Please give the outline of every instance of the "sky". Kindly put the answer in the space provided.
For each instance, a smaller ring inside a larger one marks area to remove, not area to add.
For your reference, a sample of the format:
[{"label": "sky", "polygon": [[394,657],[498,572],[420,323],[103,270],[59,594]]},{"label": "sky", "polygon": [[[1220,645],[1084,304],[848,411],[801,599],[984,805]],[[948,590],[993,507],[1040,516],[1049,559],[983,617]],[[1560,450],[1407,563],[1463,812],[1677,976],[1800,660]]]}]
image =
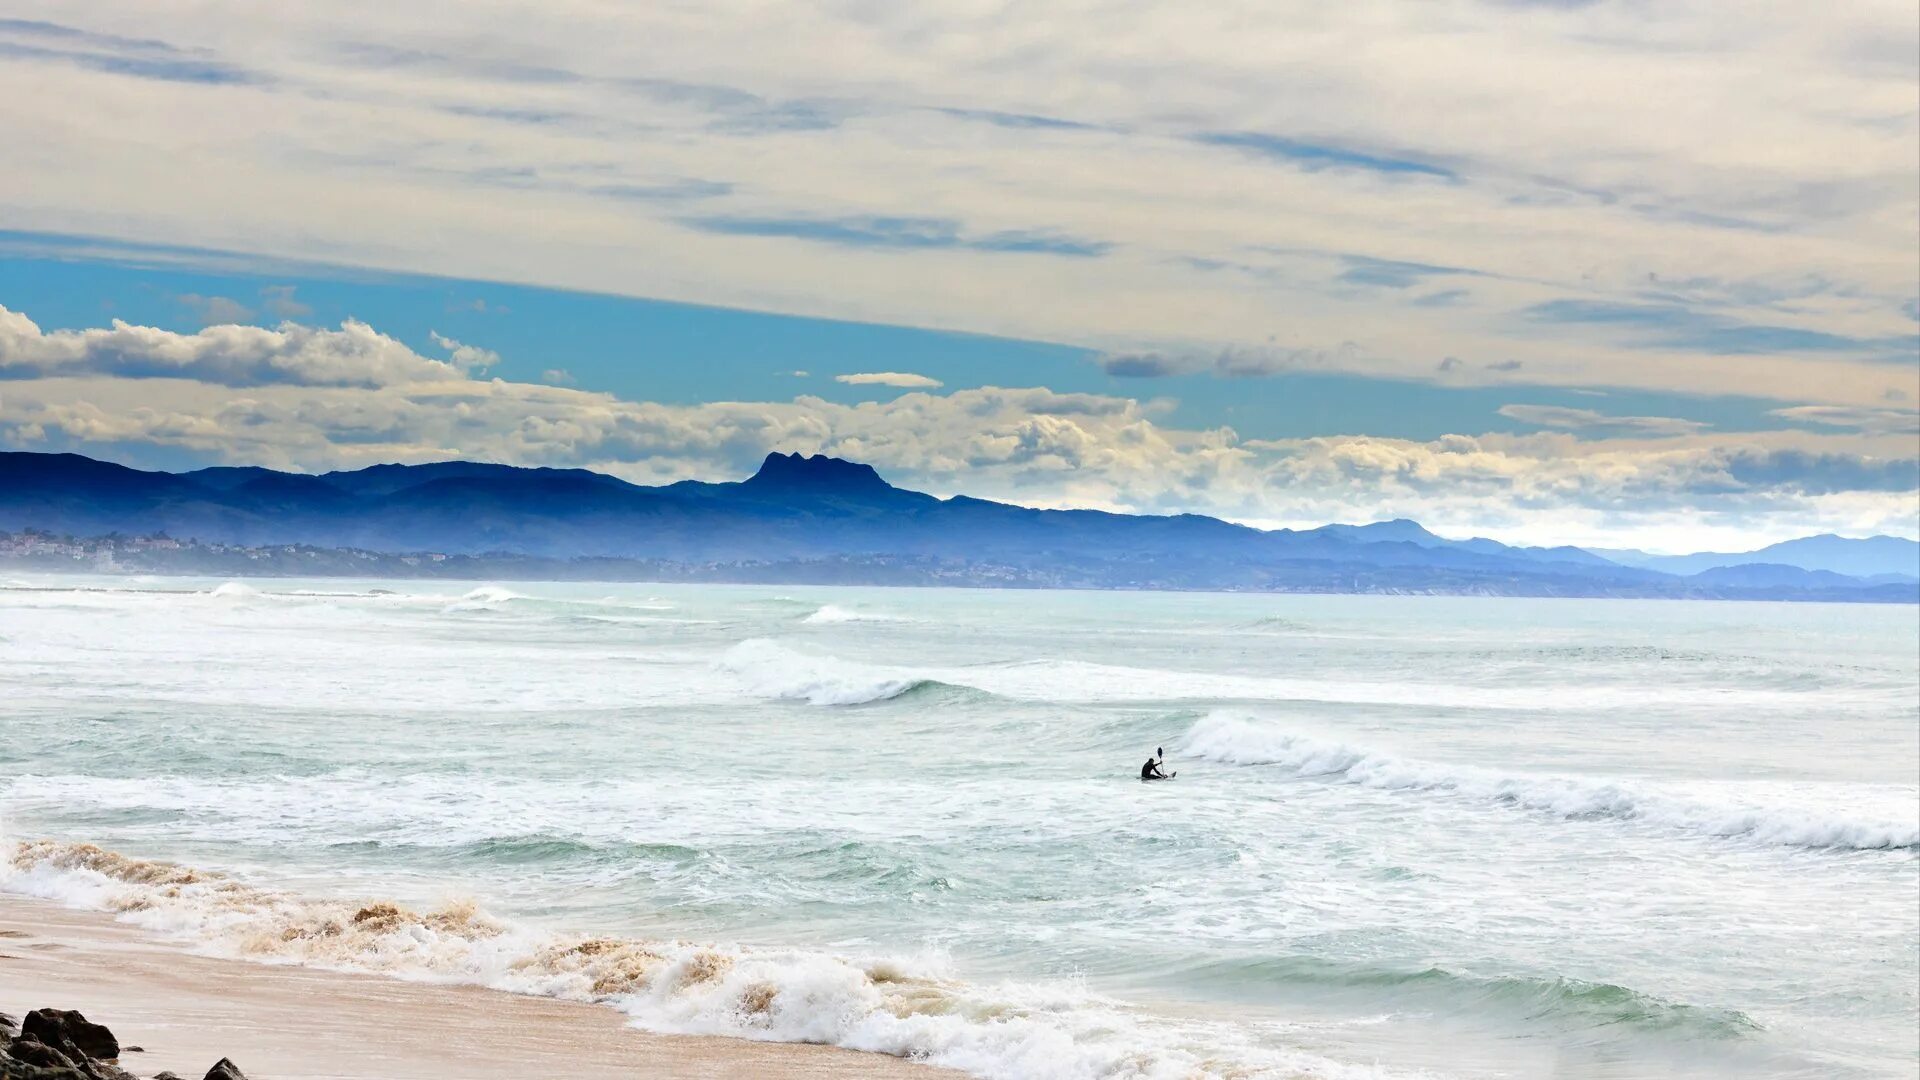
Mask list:
[{"label": "sky", "polygon": [[240,462],[308,471],[455,458],[594,468],[638,482],[741,478],[772,450],[866,460],[901,486],[1039,505],[1206,514],[1273,527],[1412,517],[1447,535],[1665,550],[1744,549],[1807,533],[1920,535],[1920,9],[1909,0],[1849,4],[1432,0],[1415,3],[1155,2],[587,2],[415,4],[34,3],[0,1],[0,448],[76,451],[151,469]]}]

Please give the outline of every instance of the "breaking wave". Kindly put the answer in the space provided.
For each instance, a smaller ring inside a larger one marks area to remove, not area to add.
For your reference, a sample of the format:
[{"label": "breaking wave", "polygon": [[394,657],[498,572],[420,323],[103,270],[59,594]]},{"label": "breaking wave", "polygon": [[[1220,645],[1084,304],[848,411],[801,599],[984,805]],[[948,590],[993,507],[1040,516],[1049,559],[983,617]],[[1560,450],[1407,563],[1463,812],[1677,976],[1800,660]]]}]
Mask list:
[{"label": "breaking wave", "polygon": [[898,617],[846,608],[826,603],[800,621],[804,623],[818,625],[864,622],[895,622],[904,621]]},{"label": "breaking wave", "polygon": [[915,1059],[1001,1080],[1141,1080],[1174,1076],[1196,1080],[1310,1076],[1334,1079],[1389,1076],[1385,1070],[1341,1063],[1307,1052],[1241,1043],[1224,1024],[1154,1018],[1069,984],[973,986],[948,976],[937,958],[859,958],[818,952],[557,933],[499,918],[464,900],[422,910],[387,900],[308,900],[181,865],[129,857],[88,844],[35,841],[13,846],[0,873],[0,890],[113,913],[121,920],[225,957],[483,986],[508,992],[602,1003],[619,1009],[645,1030],[839,1046]]},{"label": "breaking wave", "polygon": [[1549,775],[1511,774],[1470,766],[1435,763],[1397,757],[1353,745],[1286,732],[1228,712],[1212,712],[1196,721],[1186,736],[1185,749],[1190,755],[1226,764],[1275,766],[1299,778],[1317,778],[1381,790],[1444,793],[1546,813],[1562,819],[1618,819],[1710,837],[1738,838],[1771,845],[1848,850],[1896,850],[1920,848],[1920,823],[1881,817],[1841,815],[1807,809],[1718,805],[1639,790],[1625,783]]},{"label": "breaking wave", "polygon": [[523,595],[502,587],[489,585],[475,588],[444,607],[444,611],[450,613],[473,611],[497,610],[514,601],[526,599]]},{"label": "breaking wave", "polygon": [[817,705],[860,705],[892,699],[919,690],[949,685],[917,674],[802,653],[761,637],[735,644],[719,661],[719,666],[735,675],[757,696],[806,702]]}]

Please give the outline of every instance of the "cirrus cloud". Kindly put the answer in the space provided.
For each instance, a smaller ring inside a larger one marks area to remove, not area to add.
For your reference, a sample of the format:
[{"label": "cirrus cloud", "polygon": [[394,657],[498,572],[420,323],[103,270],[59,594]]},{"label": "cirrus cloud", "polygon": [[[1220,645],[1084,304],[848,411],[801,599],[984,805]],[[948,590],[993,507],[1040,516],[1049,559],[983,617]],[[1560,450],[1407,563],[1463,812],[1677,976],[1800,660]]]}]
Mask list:
[{"label": "cirrus cloud", "polygon": [[1497,410],[1500,415],[1528,424],[1562,430],[1623,433],[1650,435],[1684,435],[1700,431],[1712,425],[1701,422],[1672,417],[1648,416],[1619,416],[1606,414],[1593,410],[1562,406],[1527,404],[1507,404]]}]

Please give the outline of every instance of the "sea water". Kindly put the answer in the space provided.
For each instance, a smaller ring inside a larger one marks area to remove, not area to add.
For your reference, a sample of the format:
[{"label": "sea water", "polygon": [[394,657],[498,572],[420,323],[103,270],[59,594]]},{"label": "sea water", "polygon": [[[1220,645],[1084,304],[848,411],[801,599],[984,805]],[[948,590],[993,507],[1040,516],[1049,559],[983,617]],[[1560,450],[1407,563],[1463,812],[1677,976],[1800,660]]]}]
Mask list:
[{"label": "sea water", "polygon": [[[651,1029],[823,1042],[924,1057],[989,1077],[1914,1077],[1920,978],[1920,616],[1909,606],[694,586],[37,578],[0,588],[0,888],[113,911],[191,949],[601,1000]],[[1138,769],[1160,746],[1177,781],[1144,785]]]}]

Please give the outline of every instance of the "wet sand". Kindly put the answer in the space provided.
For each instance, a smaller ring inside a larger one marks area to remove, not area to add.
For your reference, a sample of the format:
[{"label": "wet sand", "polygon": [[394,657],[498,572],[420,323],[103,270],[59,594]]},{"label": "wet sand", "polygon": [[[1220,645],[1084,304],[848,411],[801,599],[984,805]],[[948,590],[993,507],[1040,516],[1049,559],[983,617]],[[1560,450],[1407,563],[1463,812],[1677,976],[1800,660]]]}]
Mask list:
[{"label": "wet sand", "polygon": [[69,910],[44,901],[0,895],[0,1011],[19,1016],[38,1006],[79,1010],[145,1052],[123,1054],[120,1064],[142,1078],[169,1069],[185,1077],[200,1077],[218,1058],[229,1057],[255,1080],[513,1080],[542,1076],[589,1080],[624,1078],[715,1078],[932,1080],[961,1074],[889,1057],[834,1048],[710,1037],[653,1035],[635,1030],[613,1008],[485,990],[193,956],[150,941],[140,931],[101,914]]}]

